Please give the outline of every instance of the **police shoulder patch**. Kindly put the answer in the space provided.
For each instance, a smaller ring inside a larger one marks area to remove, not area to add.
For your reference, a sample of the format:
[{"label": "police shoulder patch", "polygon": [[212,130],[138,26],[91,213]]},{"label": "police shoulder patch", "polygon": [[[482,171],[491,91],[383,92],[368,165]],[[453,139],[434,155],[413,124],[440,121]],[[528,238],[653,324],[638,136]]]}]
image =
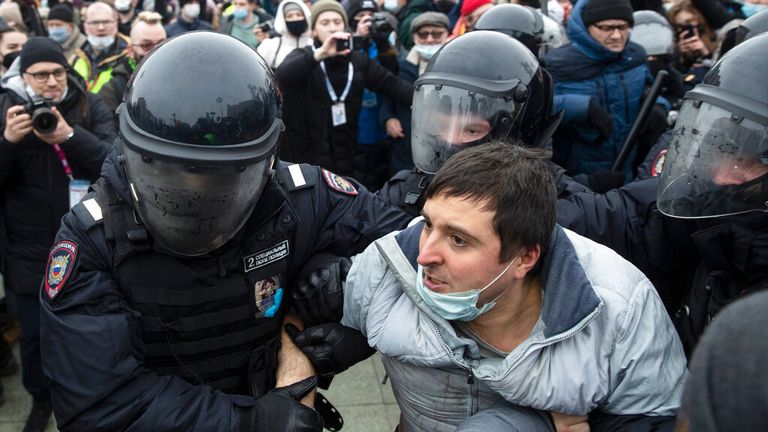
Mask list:
[{"label": "police shoulder patch", "polygon": [[329,187],[337,191],[345,194],[354,196],[358,195],[356,188],[348,181],[342,177],[325,169],[322,169],[322,175],[325,181]]},{"label": "police shoulder patch", "polygon": [[60,292],[73,270],[77,254],[77,245],[73,242],[69,240],[60,240],[52,249],[49,256],[44,284],[46,293],[51,300]]},{"label": "police shoulder patch", "polygon": [[659,152],[653,161],[651,168],[651,176],[655,177],[661,175],[667,152],[667,148]]}]

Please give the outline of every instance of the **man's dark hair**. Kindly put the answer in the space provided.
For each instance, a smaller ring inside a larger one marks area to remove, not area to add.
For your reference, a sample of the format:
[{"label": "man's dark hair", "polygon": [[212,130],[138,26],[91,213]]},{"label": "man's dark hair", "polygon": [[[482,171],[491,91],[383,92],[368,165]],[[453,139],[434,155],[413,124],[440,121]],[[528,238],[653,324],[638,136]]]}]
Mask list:
[{"label": "man's dark hair", "polygon": [[522,143],[493,141],[458,152],[450,158],[437,173],[427,189],[426,199],[440,195],[465,198],[482,206],[484,211],[495,211],[493,222],[495,231],[501,240],[500,262],[510,261],[521,248],[531,249],[539,244],[543,255],[549,242],[555,223],[556,189],[554,180],[547,166],[547,154],[539,149],[522,148]]}]

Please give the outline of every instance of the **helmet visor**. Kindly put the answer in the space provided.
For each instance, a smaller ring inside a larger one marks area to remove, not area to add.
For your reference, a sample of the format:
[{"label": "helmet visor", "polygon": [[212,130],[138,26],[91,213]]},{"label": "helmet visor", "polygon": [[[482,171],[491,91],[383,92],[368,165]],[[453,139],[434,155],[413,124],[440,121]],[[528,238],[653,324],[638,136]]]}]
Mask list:
[{"label": "helmet visor", "polygon": [[684,218],[704,218],[725,216],[757,211],[768,211],[768,142],[766,138],[766,127],[748,118],[735,118],[731,112],[704,102],[686,100],[683,105],[663,168],[657,202],[658,209],[669,216]]},{"label": "helmet visor", "polygon": [[505,138],[512,128],[520,107],[509,98],[489,96],[469,90],[445,85],[424,84],[417,87],[414,96],[412,115],[412,129],[411,142],[413,159],[416,167],[428,174],[435,174],[450,156],[467,147],[488,141],[492,138]]},{"label": "helmet visor", "polygon": [[177,254],[187,256],[197,256],[213,251],[228,242],[242,226],[250,215],[266,181],[270,160],[264,160],[246,166],[195,166],[156,159],[145,158],[127,146],[123,145],[126,167],[132,193],[137,203],[137,208],[143,222],[154,239],[164,247]]}]

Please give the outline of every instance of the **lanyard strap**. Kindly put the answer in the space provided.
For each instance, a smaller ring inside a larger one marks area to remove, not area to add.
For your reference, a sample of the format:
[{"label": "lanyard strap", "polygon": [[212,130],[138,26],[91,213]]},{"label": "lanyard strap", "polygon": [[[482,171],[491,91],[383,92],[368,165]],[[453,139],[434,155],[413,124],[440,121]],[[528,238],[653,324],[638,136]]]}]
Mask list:
[{"label": "lanyard strap", "polygon": [[[348,75],[346,85],[340,97],[336,93],[332,86],[327,74],[326,67],[324,61],[321,61],[320,64],[325,80],[325,82],[329,95],[334,103],[343,103],[345,100],[351,88],[352,81],[354,72],[351,60],[348,64]],[[313,45],[313,53],[316,49]]]},{"label": "lanyard strap", "polygon": [[72,170],[69,164],[64,151],[59,144],[54,144],[53,147],[60,162],[67,176],[70,180],[74,180]]}]

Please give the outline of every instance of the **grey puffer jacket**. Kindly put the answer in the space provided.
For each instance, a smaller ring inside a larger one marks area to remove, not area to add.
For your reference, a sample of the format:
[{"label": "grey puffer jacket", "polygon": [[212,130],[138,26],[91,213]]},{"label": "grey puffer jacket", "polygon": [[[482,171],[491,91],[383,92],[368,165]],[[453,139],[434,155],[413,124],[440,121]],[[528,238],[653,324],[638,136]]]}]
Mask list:
[{"label": "grey puffer jacket", "polygon": [[343,325],[361,330],[371,346],[381,352],[399,405],[405,430],[453,431],[464,419],[504,401],[519,406],[578,415],[584,415],[594,410],[617,415],[671,416],[676,413],[687,372],[682,348],[671,322],[653,286],[640,271],[608,248],[559,227],[553,233],[549,251],[544,257],[541,277],[543,294],[541,315],[529,337],[505,357],[490,358],[481,355],[479,344],[473,339],[458,334],[452,324],[438,316],[425,305],[415,290],[418,240],[423,224],[419,223],[401,232],[383,237],[357,257],[346,281]]}]

